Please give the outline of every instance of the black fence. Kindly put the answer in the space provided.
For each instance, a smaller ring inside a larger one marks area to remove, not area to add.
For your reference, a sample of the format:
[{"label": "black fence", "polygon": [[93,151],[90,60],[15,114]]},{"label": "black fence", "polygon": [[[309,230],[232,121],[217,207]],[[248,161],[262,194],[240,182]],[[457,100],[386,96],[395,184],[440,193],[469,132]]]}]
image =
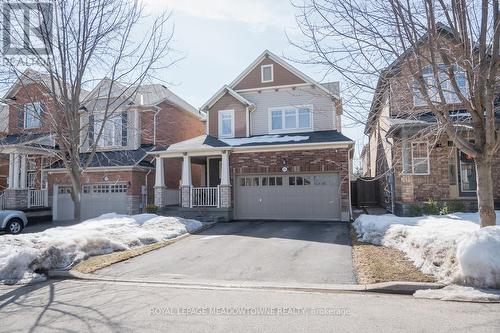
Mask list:
[{"label": "black fence", "polygon": [[379,203],[379,191],[380,191],[378,179],[368,178],[359,178],[355,181],[351,181],[351,201],[353,206],[360,207],[364,207],[377,206]]}]

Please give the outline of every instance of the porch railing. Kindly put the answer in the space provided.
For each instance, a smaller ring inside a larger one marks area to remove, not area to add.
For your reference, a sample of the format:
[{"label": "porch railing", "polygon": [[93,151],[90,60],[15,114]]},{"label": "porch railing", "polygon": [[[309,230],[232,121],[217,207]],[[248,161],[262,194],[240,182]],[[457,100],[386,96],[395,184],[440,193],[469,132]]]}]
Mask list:
[{"label": "porch railing", "polygon": [[5,196],[3,192],[0,192],[0,210],[4,210],[5,206]]},{"label": "porch railing", "polygon": [[28,208],[35,207],[47,207],[48,205],[48,194],[47,189],[35,190],[31,189],[29,190],[28,191]]},{"label": "porch railing", "polygon": [[215,187],[191,187],[191,207],[219,207],[219,186]]}]

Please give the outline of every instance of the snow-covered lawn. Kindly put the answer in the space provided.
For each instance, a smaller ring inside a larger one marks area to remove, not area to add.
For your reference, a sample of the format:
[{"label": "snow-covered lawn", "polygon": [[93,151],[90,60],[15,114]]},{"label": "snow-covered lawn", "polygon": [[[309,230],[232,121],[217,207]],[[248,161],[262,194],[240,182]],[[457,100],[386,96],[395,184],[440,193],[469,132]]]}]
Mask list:
[{"label": "snow-covered lawn", "polygon": [[90,256],[110,253],[153,243],[195,231],[202,227],[202,222],[174,217],[165,217],[152,214],[144,214],[131,216],[114,214],[103,214],[105,215],[71,226],[54,228],[38,233],[0,236],[0,283],[21,283],[36,280],[42,280],[46,277],[36,272],[43,270],[54,269],[65,269]]},{"label": "snow-covered lawn", "polygon": [[398,217],[391,214],[381,215],[361,215],[353,224],[360,240],[378,245],[382,245],[398,249],[404,252],[424,273],[436,276],[440,282],[448,284],[454,283],[458,284],[484,288],[500,288],[500,211],[497,211],[497,226],[479,228],[479,217],[477,213],[457,213],[444,216]]}]

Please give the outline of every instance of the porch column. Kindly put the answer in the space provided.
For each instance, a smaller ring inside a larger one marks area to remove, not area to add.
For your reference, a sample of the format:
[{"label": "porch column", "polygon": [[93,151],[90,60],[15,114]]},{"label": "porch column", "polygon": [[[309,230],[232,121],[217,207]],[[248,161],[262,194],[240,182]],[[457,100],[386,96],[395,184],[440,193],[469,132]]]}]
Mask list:
[{"label": "porch column", "polygon": [[21,157],[18,153],[14,153],[9,155],[9,188],[4,191],[5,199],[5,209],[14,209],[18,210],[28,208],[28,191],[25,189],[20,189],[20,181]]},{"label": "porch column", "polygon": [[19,154],[15,153],[14,156],[14,161],[13,184],[13,188],[15,189],[19,189],[19,182],[20,164],[20,158]]},{"label": "porch column", "polygon": [[192,185],[191,170],[191,164],[190,157],[186,154],[184,154],[183,157],[182,169],[181,188],[181,207],[191,207],[191,189]]},{"label": "porch column", "polygon": [[26,155],[21,155],[20,157],[21,161],[20,172],[20,188],[22,189],[26,189],[27,187],[27,179],[26,160]]},{"label": "porch column", "polygon": [[9,156],[9,173],[8,184],[10,189],[14,188],[14,167],[15,155],[14,153],[10,153]]},{"label": "porch column", "polygon": [[154,196],[154,200],[155,206],[160,207],[164,207],[166,204],[166,190],[164,172],[164,159],[160,157],[156,157],[155,175]]},{"label": "porch column", "polygon": [[219,207],[224,208],[231,208],[231,191],[230,176],[229,151],[222,151],[221,174],[221,182],[219,188],[220,193],[219,194]]}]

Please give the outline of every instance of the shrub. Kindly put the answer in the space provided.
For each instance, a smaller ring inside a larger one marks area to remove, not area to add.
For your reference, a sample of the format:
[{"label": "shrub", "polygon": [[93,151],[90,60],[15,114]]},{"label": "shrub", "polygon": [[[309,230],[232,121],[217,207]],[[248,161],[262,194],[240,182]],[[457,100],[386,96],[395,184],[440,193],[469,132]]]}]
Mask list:
[{"label": "shrub", "polygon": [[451,211],[448,203],[446,201],[441,208],[440,213],[440,215],[446,215],[451,213],[453,211]]},{"label": "shrub", "polygon": [[450,213],[459,212],[466,212],[467,210],[465,203],[461,201],[453,201],[448,204],[449,210]]},{"label": "shrub", "polygon": [[426,215],[436,215],[440,214],[441,208],[440,209],[440,205],[436,200],[432,199],[429,199],[428,201],[424,203],[423,210]]},{"label": "shrub", "polygon": [[146,205],[145,208],[146,213],[156,214],[158,210],[158,207],[156,205],[150,204],[148,205]]},{"label": "shrub", "polygon": [[422,214],[422,209],[419,205],[415,204],[413,204],[409,206],[409,212],[410,216],[414,216],[413,217],[417,216],[421,216]]}]

